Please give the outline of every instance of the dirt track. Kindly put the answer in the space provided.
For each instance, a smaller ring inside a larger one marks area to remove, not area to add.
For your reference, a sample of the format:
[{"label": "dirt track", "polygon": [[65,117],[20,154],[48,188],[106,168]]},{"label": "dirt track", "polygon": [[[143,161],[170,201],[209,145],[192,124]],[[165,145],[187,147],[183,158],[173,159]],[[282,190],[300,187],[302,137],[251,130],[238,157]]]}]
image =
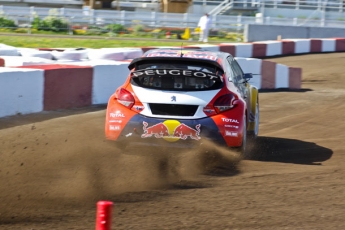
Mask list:
[{"label": "dirt track", "polygon": [[168,154],[163,151],[131,150],[132,154],[123,154],[110,143],[104,140],[103,130],[105,113],[104,108],[82,109],[64,112],[55,112],[0,119],[0,229],[62,229],[95,229],[95,203],[100,199],[111,200],[115,203],[113,218],[113,229],[269,229],[345,229],[345,183],[344,179],[345,163],[345,53],[336,53],[268,59],[290,66],[303,67],[303,89],[295,92],[279,91],[261,92],[260,97],[261,120],[256,159],[239,161],[232,152],[214,151],[208,146],[199,151]]}]

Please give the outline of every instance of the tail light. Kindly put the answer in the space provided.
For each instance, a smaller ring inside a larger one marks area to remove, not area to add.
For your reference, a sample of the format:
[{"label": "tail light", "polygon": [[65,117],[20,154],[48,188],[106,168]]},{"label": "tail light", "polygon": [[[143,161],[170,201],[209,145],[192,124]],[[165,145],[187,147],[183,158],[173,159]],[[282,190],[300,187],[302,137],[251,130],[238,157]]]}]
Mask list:
[{"label": "tail light", "polygon": [[215,110],[218,114],[222,112],[233,108],[236,104],[237,98],[232,94],[221,95],[214,103],[213,106]]},{"label": "tail light", "polygon": [[126,107],[130,109],[134,105],[135,101],[133,96],[130,92],[125,89],[121,88],[118,93],[117,98],[118,102],[125,106]]}]

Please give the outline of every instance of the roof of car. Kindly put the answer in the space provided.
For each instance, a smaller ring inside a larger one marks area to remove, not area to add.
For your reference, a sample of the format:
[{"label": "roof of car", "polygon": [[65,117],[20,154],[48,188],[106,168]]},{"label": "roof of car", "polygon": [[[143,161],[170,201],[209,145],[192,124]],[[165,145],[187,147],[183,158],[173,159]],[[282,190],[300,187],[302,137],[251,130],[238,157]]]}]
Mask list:
[{"label": "roof of car", "polygon": [[133,59],[131,63],[129,64],[128,68],[131,69],[135,66],[136,63],[144,61],[163,60],[181,60],[182,57],[186,61],[197,61],[203,63],[207,63],[215,65],[221,68],[220,64],[218,62],[218,58],[224,58],[230,55],[229,53],[209,51],[200,49],[174,48],[161,48],[157,49],[153,49],[146,52],[139,58]]}]

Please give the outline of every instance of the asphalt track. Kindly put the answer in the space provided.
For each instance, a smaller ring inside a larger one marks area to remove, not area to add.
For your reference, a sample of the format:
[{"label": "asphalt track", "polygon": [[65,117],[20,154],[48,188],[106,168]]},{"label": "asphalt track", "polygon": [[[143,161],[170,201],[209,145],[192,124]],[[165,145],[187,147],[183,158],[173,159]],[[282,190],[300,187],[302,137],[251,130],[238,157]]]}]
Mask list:
[{"label": "asphalt track", "polygon": [[162,229],[294,229],[345,229],[345,180],[345,115],[345,53],[315,54],[269,59],[289,66],[303,67],[302,89],[297,91],[277,90],[260,92],[260,110],[261,114],[260,135],[253,160],[240,160],[236,154],[208,145],[199,150],[170,153],[164,149],[132,149],[125,154],[104,139],[104,106],[4,118],[0,119],[0,229],[12,230],[25,229],[95,229],[96,201],[104,199],[114,201],[113,229],[139,229],[143,230]]}]

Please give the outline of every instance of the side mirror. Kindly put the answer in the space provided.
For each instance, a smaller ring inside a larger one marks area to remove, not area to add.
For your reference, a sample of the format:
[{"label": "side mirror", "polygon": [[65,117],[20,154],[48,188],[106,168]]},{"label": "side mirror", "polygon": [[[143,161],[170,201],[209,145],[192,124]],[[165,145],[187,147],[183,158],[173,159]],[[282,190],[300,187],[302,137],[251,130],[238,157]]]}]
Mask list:
[{"label": "side mirror", "polygon": [[244,79],[248,80],[252,78],[253,78],[253,77],[252,73],[245,73],[243,77],[244,77]]}]

